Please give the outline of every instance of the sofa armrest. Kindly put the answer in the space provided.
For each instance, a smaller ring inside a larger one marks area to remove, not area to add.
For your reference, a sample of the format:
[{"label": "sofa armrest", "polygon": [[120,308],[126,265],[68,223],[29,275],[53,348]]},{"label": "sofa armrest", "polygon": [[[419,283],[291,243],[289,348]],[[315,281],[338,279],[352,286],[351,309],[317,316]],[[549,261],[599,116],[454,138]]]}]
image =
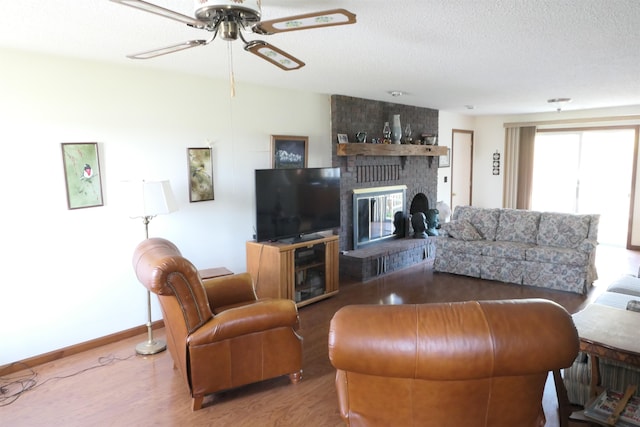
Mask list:
[{"label": "sofa armrest", "polygon": [[190,346],[204,345],[240,336],[263,331],[280,327],[289,327],[296,329],[298,325],[298,314],[296,306],[292,300],[282,299],[273,299],[269,300],[260,300],[252,304],[226,310],[211,319],[187,338]]},{"label": "sofa armrest", "polygon": [[249,273],[242,273],[202,280],[211,309],[216,315],[223,307],[243,305],[257,300],[252,278]]}]

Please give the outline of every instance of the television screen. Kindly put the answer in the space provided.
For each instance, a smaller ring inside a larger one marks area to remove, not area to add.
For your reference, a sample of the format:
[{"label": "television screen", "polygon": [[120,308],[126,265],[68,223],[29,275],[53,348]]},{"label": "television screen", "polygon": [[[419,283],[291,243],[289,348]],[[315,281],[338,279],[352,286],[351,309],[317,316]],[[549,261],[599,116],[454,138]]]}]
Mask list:
[{"label": "television screen", "polygon": [[340,227],[340,168],[301,168],[299,169],[264,169],[255,171],[256,205],[256,241],[272,241],[292,238],[297,239],[317,232]]}]

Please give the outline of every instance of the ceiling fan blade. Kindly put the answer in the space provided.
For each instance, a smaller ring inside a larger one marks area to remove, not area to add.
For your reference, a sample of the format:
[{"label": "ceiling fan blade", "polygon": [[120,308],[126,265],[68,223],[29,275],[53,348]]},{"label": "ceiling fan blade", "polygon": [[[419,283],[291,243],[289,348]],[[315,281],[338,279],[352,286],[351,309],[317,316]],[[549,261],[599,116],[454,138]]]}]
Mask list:
[{"label": "ceiling fan blade", "polygon": [[273,64],[286,71],[296,70],[304,66],[305,63],[270,44],[260,40],[257,40],[246,43],[244,49]]},{"label": "ceiling fan blade", "polygon": [[207,22],[195,19],[186,15],[140,0],[110,0],[110,1],[148,12],[171,19],[178,21],[199,29],[209,29],[210,26]]},{"label": "ceiling fan blade", "polygon": [[205,40],[193,40],[174,45],[152,50],[129,55],[126,57],[133,59],[148,59],[164,55],[199,46],[208,44],[209,41]]},{"label": "ceiling fan blade", "polygon": [[264,21],[257,23],[252,29],[255,33],[268,35],[281,32],[332,26],[341,25],[352,24],[356,22],[356,15],[344,9],[334,9],[321,12],[310,13]]}]

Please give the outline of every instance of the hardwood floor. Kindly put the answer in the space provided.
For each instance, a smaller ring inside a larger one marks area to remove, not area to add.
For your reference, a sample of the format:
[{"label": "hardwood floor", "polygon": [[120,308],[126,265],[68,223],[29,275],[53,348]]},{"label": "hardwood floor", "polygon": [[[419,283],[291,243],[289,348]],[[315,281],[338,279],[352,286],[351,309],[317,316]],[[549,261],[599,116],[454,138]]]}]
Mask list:
[{"label": "hardwood floor", "polygon": [[[337,309],[348,304],[390,304],[536,297],[552,299],[571,312],[576,312],[603,290],[611,279],[626,273],[635,274],[640,263],[640,253],[599,246],[597,258],[599,279],[587,297],[566,293],[486,281],[432,272],[429,264],[423,263],[366,283],[341,283],[340,294],[300,309],[301,333],[304,338],[304,378],[298,385],[292,385],[283,377],[209,396],[205,400],[203,409],[192,413],[187,388],[172,367],[172,360],[168,352],[146,357],[135,355],[134,345],[145,340],[145,334],[8,375],[0,375],[0,425],[7,426],[301,426],[341,426],[334,386],[334,371],[328,360],[327,340],[329,321]],[[552,380],[545,389],[544,404],[549,426],[558,426],[555,391]],[[9,397],[23,387],[31,388],[14,401]],[[155,333],[161,339],[165,333],[163,328]]]}]

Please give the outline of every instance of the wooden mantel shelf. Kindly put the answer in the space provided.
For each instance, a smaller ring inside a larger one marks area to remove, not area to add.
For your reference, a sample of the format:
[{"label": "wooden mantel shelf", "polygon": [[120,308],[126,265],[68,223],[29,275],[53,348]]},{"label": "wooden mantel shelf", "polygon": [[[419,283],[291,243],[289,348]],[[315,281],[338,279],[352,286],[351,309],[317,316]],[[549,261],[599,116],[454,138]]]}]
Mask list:
[{"label": "wooden mantel shelf", "polygon": [[337,144],[337,156],[344,156],[360,155],[373,156],[439,156],[447,154],[448,147],[444,146],[428,145],[392,144],[351,143],[344,143],[342,144]]}]

